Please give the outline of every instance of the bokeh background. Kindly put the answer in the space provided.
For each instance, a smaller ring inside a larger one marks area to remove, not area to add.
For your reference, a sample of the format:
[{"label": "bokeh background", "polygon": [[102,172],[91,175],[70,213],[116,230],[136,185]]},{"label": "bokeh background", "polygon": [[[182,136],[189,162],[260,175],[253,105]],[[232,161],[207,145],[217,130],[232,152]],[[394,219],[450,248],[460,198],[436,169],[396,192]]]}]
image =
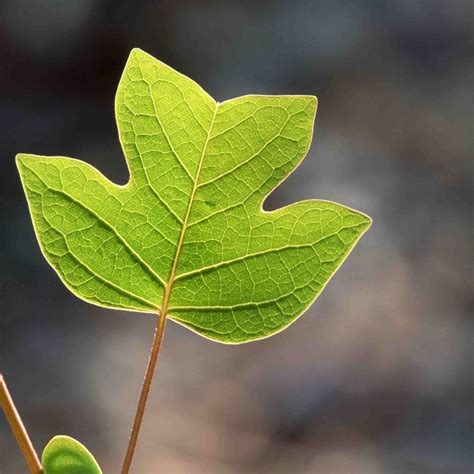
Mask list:
[{"label": "bokeh background", "polygon": [[[230,347],[210,342],[170,322],[134,464],[134,472],[142,474],[169,473],[469,473],[473,469],[472,390],[471,250],[474,51],[473,4],[470,0],[218,1],[4,0],[0,1],[0,187],[1,199],[0,266],[1,367],[38,452],[54,434],[69,434],[91,448],[107,474],[120,471],[154,329],[153,317],[93,307],[71,296],[42,257],[35,239],[14,160],[16,152],[72,156],[89,162],[119,184],[127,181],[127,172],[118,141],[113,110],[114,92],[130,49],[138,46],[196,80],[219,101],[247,93],[312,94],[320,98],[314,141],[306,161],[268,200],[269,209],[310,197],[337,201],[369,213],[375,222],[312,308],[285,332],[263,341]],[[4,418],[0,415],[0,473],[21,474],[27,470]]]}]

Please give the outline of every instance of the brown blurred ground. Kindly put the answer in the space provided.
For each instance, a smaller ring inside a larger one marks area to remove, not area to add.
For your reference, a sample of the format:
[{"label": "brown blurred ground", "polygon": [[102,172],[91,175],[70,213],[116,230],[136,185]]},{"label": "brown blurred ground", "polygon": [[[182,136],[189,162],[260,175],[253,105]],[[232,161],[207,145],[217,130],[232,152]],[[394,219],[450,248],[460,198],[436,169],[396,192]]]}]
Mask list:
[{"label": "brown blurred ground", "polygon": [[[151,317],[105,310],[79,301],[66,290],[43,259],[36,244],[14,162],[16,152],[69,155],[87,161],[118,182],[126,182],[126,170],[117,139],[113,113],[114,92],[129,50],[137,45],[196,80],[219,101],[247,93],[302,93],[318,95],[319,106],[314,143],[306,161],[270,199],[267,208],[310,197],[334,200],[369,213],[375,223],[313,307],[284,333],[260,342],[230,348],[212,343],[170,323],[134,465],[136,473],[472,473],[472,361],[471,278],[473,107],[474,62],[472,2],[451,0],[275,1],[212,2],[204,1],[118,2],[103,0],[4,0],[0,3],[1,173],[0,282],[1,366],[38,450],[55,434],[73,435],[93,450],[107,474],[118,472],[125,449],[155,323]],[[4,420],[0,417],[0,473],[26,473],[24,463]]]}]

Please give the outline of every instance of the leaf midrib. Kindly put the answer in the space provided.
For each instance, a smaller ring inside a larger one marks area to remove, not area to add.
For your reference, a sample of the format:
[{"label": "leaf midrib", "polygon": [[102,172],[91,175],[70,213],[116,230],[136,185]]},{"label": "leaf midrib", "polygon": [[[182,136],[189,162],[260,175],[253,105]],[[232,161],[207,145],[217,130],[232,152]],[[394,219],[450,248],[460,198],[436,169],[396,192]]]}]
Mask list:
[{"label": "leaf midrib", "polygon": [[215,102],[215,109],[208,131],[199,162],[195,178],[193,184],[193,188],[188,203],[175,254],[172,266],[164,294],[162,305],[160,311],[162,317],[166,317],[168,310],[173,286],[176,279],[176,275],[177,267],[181,253],[188,224],[196,192],[197,192],[199,179],[207,149],[211,136],[211,132],[213,128],[219,104]]}]

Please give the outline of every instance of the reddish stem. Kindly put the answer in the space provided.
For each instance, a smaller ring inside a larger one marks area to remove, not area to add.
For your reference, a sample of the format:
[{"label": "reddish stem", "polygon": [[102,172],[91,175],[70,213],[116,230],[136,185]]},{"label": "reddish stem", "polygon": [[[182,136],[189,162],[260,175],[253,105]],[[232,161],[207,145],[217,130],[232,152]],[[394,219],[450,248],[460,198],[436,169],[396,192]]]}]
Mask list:
[{"label": "reddish stem", "polygon": [[41,464],[31,441],[10,394],[4,378],[2,374],[0,374],[0,404],[6,416],[8,422],[13,433],[22,452],[29,469],[32,474],[40,474],[43,472]]}]

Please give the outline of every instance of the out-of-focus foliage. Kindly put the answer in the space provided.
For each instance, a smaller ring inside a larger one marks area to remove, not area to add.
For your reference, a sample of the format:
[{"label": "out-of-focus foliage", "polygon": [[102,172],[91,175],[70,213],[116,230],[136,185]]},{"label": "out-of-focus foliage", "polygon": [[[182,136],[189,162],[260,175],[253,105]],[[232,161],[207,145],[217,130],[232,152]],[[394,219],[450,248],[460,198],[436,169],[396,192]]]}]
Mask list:
[{"label": "out-of-focus foliage", "polygon": [[102,474],[102,471],[94,458],[87,448],[71,437],[60,435],[51,439],[44,449],[42,456],[42,465],[44,474]]}]

